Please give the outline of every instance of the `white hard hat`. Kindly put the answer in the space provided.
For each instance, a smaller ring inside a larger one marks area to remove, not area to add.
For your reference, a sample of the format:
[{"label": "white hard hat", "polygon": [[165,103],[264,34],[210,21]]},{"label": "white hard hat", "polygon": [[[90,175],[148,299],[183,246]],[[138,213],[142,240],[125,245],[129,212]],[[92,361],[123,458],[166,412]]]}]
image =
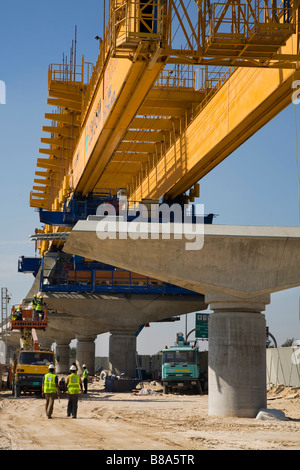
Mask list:
[{"label": "white hard hat", "polygon": [[51,369],[55,369],[55,368],[54,364],[51,363],[48,368],[50,370]]},{"label": "white hard hat", "polygon": [[77,370],[75,366],[73,364],[70,368],[70,370],[75,371],[73,370]]},{"label": "white hard hat", "polygon": [[87,367],[86,364],[83,364],[83,367]]}]

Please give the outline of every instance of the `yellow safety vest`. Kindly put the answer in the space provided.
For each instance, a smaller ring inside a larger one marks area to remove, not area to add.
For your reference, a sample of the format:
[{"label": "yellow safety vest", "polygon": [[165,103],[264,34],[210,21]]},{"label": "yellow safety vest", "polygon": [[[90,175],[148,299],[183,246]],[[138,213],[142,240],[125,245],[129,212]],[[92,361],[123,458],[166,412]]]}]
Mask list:
[{"label": "yellow safety vest", "polygon": [[39,301],[38,300],[36,307],[35,305],[35,310],[38,312],[43,312],[45,307],[45,303],[42,301],[43,302]]},{"label": "yellow safety vest", "polygon": [[68,389],[68,393],[71,394],[80,394],[81,391],[80,386],[80,376],[76,374],[72,374],[69,376]]},{"label": "yellow safety vest", "polygon": [[44,380],[44,393],[57,393],[57,390],[55,381],[56,375],[54,374],[49,373],[45,375]]}]

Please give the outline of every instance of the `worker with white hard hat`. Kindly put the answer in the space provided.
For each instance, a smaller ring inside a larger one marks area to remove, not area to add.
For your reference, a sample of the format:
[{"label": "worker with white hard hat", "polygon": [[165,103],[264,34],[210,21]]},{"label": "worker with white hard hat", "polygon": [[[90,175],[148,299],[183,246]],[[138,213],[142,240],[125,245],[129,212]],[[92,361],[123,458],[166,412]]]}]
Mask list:
[{"label": "worker with white hard hat", "polygon": [[67,379],[68,400],[67,415],[69,418],[72,414],[72,418],[77,418],[78,401],[79,397],[83,392],[83,389],[81,377],[77,373],[77,369],[75,365],[70,366],[70,374]]},{"label": "worker with white hard hat", "polygon": [[44,375],[42,385],[42,394],[46,399],[46,405],[45,407],[47,418],[51,420],[54,407],[54,400],[58,397],[60,397],[60,392],[58,384],[58,378],[55,373],[55,368],[54,364],[50,364],[48,368],[48,373]]}]

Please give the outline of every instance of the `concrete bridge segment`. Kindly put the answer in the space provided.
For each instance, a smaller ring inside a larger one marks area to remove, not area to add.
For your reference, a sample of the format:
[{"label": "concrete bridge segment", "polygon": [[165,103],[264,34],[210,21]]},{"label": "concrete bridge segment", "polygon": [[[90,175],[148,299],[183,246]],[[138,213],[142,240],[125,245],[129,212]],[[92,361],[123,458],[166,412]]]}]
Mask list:
[{"label": "concrete bridge segment", "polygon": [[185,296],[136,294],[131,295],[75,293],[66,294],[58,293],[45,293],[44,297],[49,309],[56,313],[50,315],[50,326],[55,327],[58,332],[62,329],[69,334],[73,333],[78,341],[77,346],[77,361],[80,366],[85,362],[92,374],[94,370],[95,342],[97,335],[107,332],[111,332],[109,352],[110,368],[112,372],[118,374],[124,372],[131,377],[135,377],[136,365],[135,353],[136,349],[136,333],[139,327],[148,322],[159,322],[171,317],[205,309],[208,307],[204,302],[204,297],[200,295],[189,295]]},{"label": "concrete bridge segment", "polygon": [[[136,333],[140,326],[148,322],[159,322],[175,316],[206,309],[203,295],[191,294],[185,296],[156,294],[73,293],[42,292],[49,311],[49,325],[46,332],[39,332],[41,343],[47,338],[55,342],[58,359],[58,367],[57,371],[66,373],[68,369],[68,358],[69,344],[72,339],[77,339],[77,355],[76,360],[81,371],[82,364],[86,363],[90,373],[94,374],[95,340],[97,335],[107,332],[111,332],[109,350],[110,368],[112,372],[118,374],[124,372],[131,377],[135,377],[136,371]],[[48,273],[55,268],[59,253],[47,253],[43,259],[43,264]],[[23,302],[28,303],[36,293],[40,293],[40,269],[31,288]]]},{"label": "concrete bridge segment", "polygon": [[261,313],[269,302],[271,293],[295,287],[300,285],[300,227],[269,227],[204,225],[204,245],[199,251],[186,251],[186,239],[165,239],[161,237],[134,240],[129,237],[115,240],[113,236],[100,240],[97,235],[97,220],[88,220],[84,222],[78,222],[72,231],[64,247],[66,252],[83,256],[130,270],[204,294],[206,304],[209,304],[214,313],[210,315],[209,330],[209,411],[210,415],[254,417],[259,409],[266,406],[266,326],[264,317]]}]

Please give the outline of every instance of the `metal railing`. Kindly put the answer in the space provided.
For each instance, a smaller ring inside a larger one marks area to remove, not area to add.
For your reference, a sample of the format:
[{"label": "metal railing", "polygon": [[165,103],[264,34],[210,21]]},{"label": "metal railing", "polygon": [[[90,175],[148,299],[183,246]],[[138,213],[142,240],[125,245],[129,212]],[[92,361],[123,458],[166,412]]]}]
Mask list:
[{"label": "metal railing", "polygon": [[44,308],[43,312],[36,312],[31,308],[26,308],[22,309],[22,313],[20,314],[20,318],[15,319],[16,314],[13,307],[11,314],[10,329],[13,330],[17,329],[18,330],[25,328],[45,329],[48,325],[47,308]]},{"label": "metal railing", "polygon": [[193,67],[181,66],[177,66],[171,69],[164,69],[154,86],[154,87],[171,88],[169,89],[195,88],[195,72]]},{"label": "metal railing", "polygon": [[93,69],[93,64],[89,62],[84,62],[84,56],[82,59],[82,64],[78,65],[72,64],[50,64],[48,71],[48,84],[52,81],[58,81],[62,82],[75,83],[88,84],[90,81]]},{"label": "metal railing", "polygon": [[202,90],[207,93],[211,91],[213,95],[226,81],[233,72],[235,70],[233,66],[224,71],[224,67],[215,67],[211,69],[207,67],[195,69],[195,90]]},{"label": "metal railing", "polygon": [[114,47],[118,47],[131,44],[140,41],[141,39],[152,40],[156,41],[161,39],[162,35],[163,1],[159,0],[140,0],[134,1],[122,2],[124,3],[115,2],[113,14],[114,34],[113,41]]},{"label": "metal railing", "polygon": [[262,0],[255,0],[255,1],[244,3],[238,2],[234,3],[224,2],[214,2],[209,6],[206,17],[205,35],[208,40],[219,36],[223,38],[228,37],[239,39],[248,39],[253,32],[266,29],[267,26],[282,33],[285,30],[294,31],[295,27],[295,16],[294,11],[290,4],[289,0],[282,1],[278,7],[273,5],[268,6],[268,1]]}]

